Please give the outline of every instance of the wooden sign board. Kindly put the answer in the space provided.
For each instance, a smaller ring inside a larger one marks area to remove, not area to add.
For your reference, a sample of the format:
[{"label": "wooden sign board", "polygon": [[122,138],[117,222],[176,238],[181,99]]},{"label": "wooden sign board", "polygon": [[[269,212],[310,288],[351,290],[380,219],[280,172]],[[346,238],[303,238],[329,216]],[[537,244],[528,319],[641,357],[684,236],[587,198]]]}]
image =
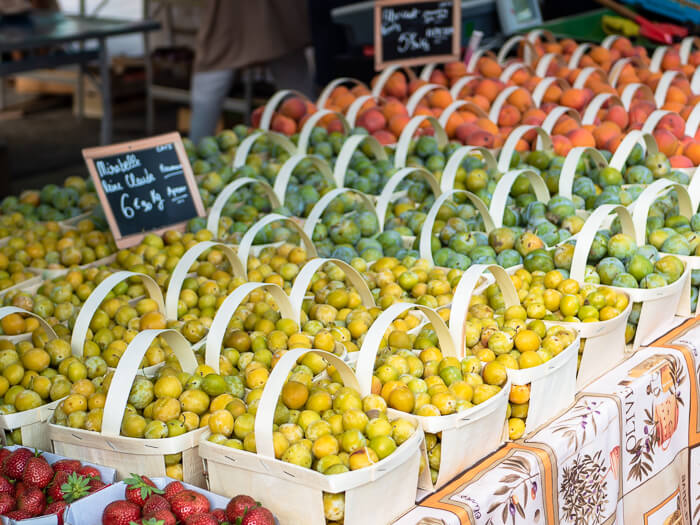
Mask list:
[{"label": "wooden sign board", "polygon": [[374,37],[375,69],[380,70],[393,65],[411,66],[437,62],[444,62],[460,59],[461,38],[461,2],[457,0],[422,0],[417,1],[385,0],[376,0],[374,8]]},{"label": "wooden sign board", "polygon": [[184,231],[187,221],[198,216],[205,217],[205,211],[192,170],[179,133],[175,132],[145,139],[102,147],[83,149],[82,152],[116,243],[120,249],[138,244],[147,233],[159,234],[171,228]]}]

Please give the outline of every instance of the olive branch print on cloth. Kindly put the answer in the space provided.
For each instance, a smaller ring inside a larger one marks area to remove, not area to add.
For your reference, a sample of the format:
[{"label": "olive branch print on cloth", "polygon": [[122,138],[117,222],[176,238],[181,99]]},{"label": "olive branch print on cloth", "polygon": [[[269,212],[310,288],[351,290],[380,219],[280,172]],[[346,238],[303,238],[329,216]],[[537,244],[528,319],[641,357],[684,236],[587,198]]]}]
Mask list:
[{"label": "olive branch print on cloth", "polygon": [[562,480],[560,486],[560,492],[563,500],[561,508],[563,520],[579,525],[585,525],[603,522],[603,512],[608,502],[606,474],[607,469],[604,465],[604,457],[601,450],[592,455],[578,455],[570,465],[563,468]]},{"label": "olive branch print on cloth", "polygon": [[[700,525],[700,493],[696,496],[695,500],[697,503],[693,511],[693,521],[696,525]],[[700,480],[697,485],[700,486]]]},{"label": "olive branch print on cloth", "polygon": [[598,431],[595,416],[601,413],[599,408],[603,401],[584,399],[583,403],[575,405],[571,410],[571,415],[565,418],[560,419],[557,425],[552,428],[553,434],[561,434],[563,439],[567,440],[567,445],[570,450],[579,450],[587,440],[587,431],[592,429],[594,436]]},{"label": "olive branch print on cloth", "polygon": [[[485,525],[494,525],[498,523],[507,524],[510,519],[511,524],[516,524],[516,513],[521,519],[526,519],[525,509],[529,502],[534,501],[538,490],[538,485],[535,479],[539,473],[533,470],[529,461],[522,457],[513,456],[503,461],[500,465],[514,472],[499,479],[500,487],[493,492],[497,500],[490,505],[486,513],[490,515]],[[533,523],[539,523],[541,519],[541,510],[536,508]],[[501,521],[494,521],[494,516],[490,514],[495,514]]]}]

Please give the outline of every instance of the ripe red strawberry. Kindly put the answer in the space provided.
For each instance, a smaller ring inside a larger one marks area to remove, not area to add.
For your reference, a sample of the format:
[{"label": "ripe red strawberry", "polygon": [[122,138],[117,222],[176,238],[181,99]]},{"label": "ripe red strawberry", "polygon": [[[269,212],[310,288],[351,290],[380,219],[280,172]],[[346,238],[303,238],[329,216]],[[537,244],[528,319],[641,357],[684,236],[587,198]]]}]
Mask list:
[{"label": "ripe red strawberry", "polygon": [[98,491],[104,488],[109,485],[98,479],[91,478],[89,481],[90,493],[93,493]]},{"label": "ripe red strawberry", "polygon": [[155,494],[163,494],[163,491],[157,488],[155,484],[148,477],[132,474],[131,477],[125,480],[127,487],[125,491],[125,495],[126,499],[142,507],[150,495]]},{"label": "ripe red strawberry", "polygon": [[162,522],[162,525],[176,525],[176,518],[170,510],[162,509],[150,514],[144,514],[144,518],[152,519]]},{"label": "ripe red strawberry", "polygon": [[158,494],[153,494],[147,498],[142,508],[144,516],[155,512],[159,510],[170,510],[170,505],[166,499],[162,496]]},{"label": "ripe red strawberry", "polygon": [[237,495],[230,500],[226,508],[226,515],[229,522],[235,523],[237,518],[242,518],[245,514],[247,510],[257,507],[258,503],[251,497],[247,495]]},{"label": "ripe red strawberry", "polygon": [[66,483],[70,474],[66,471],[56,471],[53,479],[47,488],[47,496],[53,501],[60,501],[64,499],[62,490],[61,489],[62,485]]},{"label": "ripe red strawberry", "polygon": [[6,493],[12,495],[16,494],[15,493],[15,487],[6,477],[2,476],[0,476],[0,493]]},{"label": "ripe red strawberry", "polygon": [[16,502],[14,497],[7,493],[2,493],[0,496],[0,514],[4,515],[11,511],[15,509],[16,505]]},{"label": "ripe red strawberry", "polygon": [[63,518],[65,510],[68,505],[65,501],[55,501],[57,502],[50,503],[45,510],[44,515],[50,515],[55,514],[57,517],[58,525],[63,525]]},{"label": "ripe red strawberry", "polygon": [[52,466],[55,472],[61,471],[65,471],[69,473],[75,472],[79,470],[82,466],[80,460],[66,459],[55,462]]},{"label": "ripe red strawberry", "polygon": [[13,480],[21,479],[27,462],[34,455],[29,449],[21,448],[12,452],[4,461],[2,467],[2,473],[9,478]]},{"label": "ripe red strawberry", "polygon": [[111,503],[105,507],[102,517],[102,525],[129,525],[130,522],[140,520],[141,516],[141,510],[138,505],[129,501],[119,500]]},{"label": "ripe red strawberry", "polygon": [[263,507],[256,507],[256,508],[249,510],[245,515],[242,520],[241,525],[275,525],[274,517],[272,513],[267,509]]},{"label": "ripe red strawberry", "polygon": [[22,478],[25,485],[32,486],[42,489],[46,487],[52,480],[54,476],[54,471],[48,463],[43,457],[39,456],[37,457],[32,457],[27,461]]},{"label": "ripe red strawberry", "polygon": [[7,513],[5,516],[9,519],[15,520],[16,521],[20,521],[34,517],[31,513],[26,510],[19,510],[19,509]]},{"label": "ripe red strawberry", "polygon": [[217,519],[211,514],[207,512],[199,513],[192,514],[187,517],[184,522],[185,525],[218,525]]},{"label": "ripe red strawberry", "polygon": [[185,490],[184,485],[179,481],[175,481],[170,483],[165,487],[164,494],[165,499],[170,502],[173,497],[177,494]]},{"label": "ripe red strawberry", "polygon": [[101,475],[98,469],[92,466],[88,465],[82,465],[77,471],[78,474],[88,478],[93,477],[91,478],[101,479]]},{"label": "ripe red strawberry", "polygon": [[204,495],[191,490],[184,490],[171,499],[170,503],[172,511],[178,521],[182,522],[190,515],[209,512],[210,508],[209,502]]},{"label": "ripe red strawberry", "polygon": [[0,466],[5,459],[5,458],[9,456],[12,452],[9,448],[4,447],[0,449]]},{"label": "ripe red strawberry", "polygon": [[38,516],[43,512],[46,506],[46,499],[42,490],[36,487],[27,487],[24,491],[17,499],[17,510],[26,510],[33,516]]},{"label": "ripe red strawberry", "polygon": [[223,523],[227,521],[227,518],[225,510],[220,508],[218,508],[211,511],[211,513],[217,520],[219,524]]}]

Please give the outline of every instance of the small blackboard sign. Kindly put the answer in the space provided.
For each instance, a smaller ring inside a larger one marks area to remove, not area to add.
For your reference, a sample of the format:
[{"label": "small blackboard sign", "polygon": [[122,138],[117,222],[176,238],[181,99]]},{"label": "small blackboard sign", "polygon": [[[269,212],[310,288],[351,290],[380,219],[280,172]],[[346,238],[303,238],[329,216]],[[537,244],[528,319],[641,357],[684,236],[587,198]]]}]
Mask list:
[{"label": "small blackboard sign", "polygon": [[179,133],[175,132],[150,138],[102,147],[84,149],[82,153],[94,183],[117,246],[123,248],[138,244],[146,233],[161,233],[168,229],[184,229],[187,221],[195,217],[205,215],[204,207]]},{"label": "small blackboard sign", "polygon": [[461,40],[461,4],[459,0],[426,0],[409,2],[398,0],[376,0],[374,11],[374,35],[375,69],[380,70],[392,65],[410,66],[438,62],[446,62],[452,60],[459,60]]}]

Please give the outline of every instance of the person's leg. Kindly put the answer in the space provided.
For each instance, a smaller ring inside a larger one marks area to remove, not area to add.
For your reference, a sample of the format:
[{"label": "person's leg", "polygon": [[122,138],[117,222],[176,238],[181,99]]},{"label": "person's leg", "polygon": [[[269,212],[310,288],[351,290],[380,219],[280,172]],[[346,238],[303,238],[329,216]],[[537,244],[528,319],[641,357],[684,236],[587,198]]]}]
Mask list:
[{"label": "person's leg", "polygon": [[230,89],[234,74],[233,70],[218,70],[214,71],[195,73],[192,78],[191,91],[191,107],[190,138],[196,145],[204,137],[214,134],[224,100]]},{"label": "person's leg", "polygon": [[304,49],[299,49],[280,58],[271,61],[267,64],[271,71],[278,89],[293,89],[313,98],[313,94],[312,81]]}]

